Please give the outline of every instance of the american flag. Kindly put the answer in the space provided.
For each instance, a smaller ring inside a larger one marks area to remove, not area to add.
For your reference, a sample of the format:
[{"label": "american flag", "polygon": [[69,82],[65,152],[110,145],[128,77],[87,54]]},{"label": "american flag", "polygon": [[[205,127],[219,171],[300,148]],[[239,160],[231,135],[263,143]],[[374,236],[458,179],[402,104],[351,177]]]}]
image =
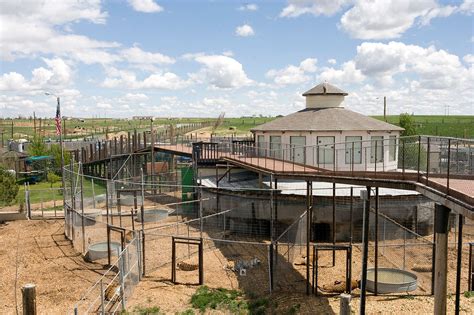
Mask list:
[{"label": "american flag", "polygon": [[56,134],[57,136],[61,135],[61,120],[60,105],[60,101],[58,97],[57,100],[57,107],[55,119],[56,125]]}]

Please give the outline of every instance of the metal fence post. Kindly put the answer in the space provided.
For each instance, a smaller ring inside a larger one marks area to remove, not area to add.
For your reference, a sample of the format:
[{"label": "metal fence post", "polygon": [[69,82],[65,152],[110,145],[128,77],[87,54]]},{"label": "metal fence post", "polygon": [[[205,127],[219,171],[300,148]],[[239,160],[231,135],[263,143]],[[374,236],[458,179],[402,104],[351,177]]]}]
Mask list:
[{"label": "metal fence post", "polygon": [[121,298],[121,302],[122,310],[125,310],[126,303],[125,298],[125,291],[124,266],[123,255],[119,255],[119,262],[118,260],[119,265],[119,269],[120,277],[119,276],[120,284]]},{"label": "metal fence post", "polygon": [[102,278],[100,281],[100,289],[101,293],[100,291],[101,303],[101,314],[104,315],[105,313],[104,297],[103,280]]}]

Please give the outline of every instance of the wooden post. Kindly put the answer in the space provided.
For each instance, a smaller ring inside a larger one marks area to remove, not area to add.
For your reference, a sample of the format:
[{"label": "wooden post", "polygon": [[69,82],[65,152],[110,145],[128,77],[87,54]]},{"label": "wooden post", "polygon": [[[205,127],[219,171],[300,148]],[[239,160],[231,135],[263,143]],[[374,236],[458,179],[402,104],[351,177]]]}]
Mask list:
[{"label": "wooden post", "polygon": [[448,237],[448,226],[450,209],[440,204],[435,204],[435,223],[436,221],[435,230],[436,236],[435,269],[434,292],[434,314],[437,315],[446,314],[447,286],[447,271]]},{"label": "wooden post", "polygon": [[339,314],[342,315],[351,315],[351,308],[350,304],[351,300],[351,295],[349,294],[343,293],[339,296],[340,298],[340,310]]},{"label": "wooden post", "polygon": [[26,284],[22,289],[23,312],[23,315],[35,315],[37,314],[36,309],[36,285],[34,284]]}]

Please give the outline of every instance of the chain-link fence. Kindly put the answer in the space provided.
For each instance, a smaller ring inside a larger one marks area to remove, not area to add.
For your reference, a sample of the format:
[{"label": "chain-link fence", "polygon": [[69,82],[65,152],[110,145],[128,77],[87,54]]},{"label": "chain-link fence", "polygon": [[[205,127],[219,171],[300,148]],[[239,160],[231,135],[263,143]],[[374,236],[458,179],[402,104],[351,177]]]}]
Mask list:
[{"label": "chain-link fence", "polygon": [[[362,267],[363,203],[359,196],[364,187],[350,187],[342,185],[313,186],[312,212],[309,252],[308,256],[308,212],[306,204],[306,188],[290,183],[279,182],[279,188],[271,188],[265,184],[260,188],[248,188],[231,181],[223,181],[220,187],[208,177],[194,174],[191,182],[184,179],[191,170],[186,166],[176,167],[152,176],[143,171],[122,173],[114,179],[105,179],[82,175],[82,165],[75,164],[65,169],[65,184],[66,234],[73,242],[75,249],[87,259],[111,266],[98,282],[91,287],[76,306],[81,313],[123,310],[142,273],[164,280],[170,280],[173,266],[177,267],[176,283],[197,284],[199,267],[204,271],[204,282],[219,286],[229,285],[221,279],[232,279],[237,287],[257,295],[273,291],[304,293],[309,282],[316,294],[333,294],[346,291],[348,274],[351,279],[350,288],[357,293]],[[434,203],[416,192],[381,189],[379,194],[372,190],[369,231],[369,269],[389,268],[413,273],[417,278],[417,288],[412,294],[432,294]],[[173,250],[173,241],[176,237],[201,240],[203,245],[203,267],[199,262],[200,249],[192,244],[177,244]],[[465,227],[465,243],[472,239],[472,223],[467,221]],[[456,224],[453,220],[450,241],[455,246]],[[449,255],[450,262],[455,262],[455,248]],[[454,286],[449,286],[449,292],[454,292]],[[261,183],[268,183],[268,179],[261,179]]]}]

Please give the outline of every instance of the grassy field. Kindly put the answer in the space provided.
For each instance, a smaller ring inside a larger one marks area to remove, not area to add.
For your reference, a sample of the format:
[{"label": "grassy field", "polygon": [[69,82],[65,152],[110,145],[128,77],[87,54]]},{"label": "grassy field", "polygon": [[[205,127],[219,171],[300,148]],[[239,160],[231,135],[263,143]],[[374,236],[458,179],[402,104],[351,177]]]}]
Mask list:
[{"label": "grassy field", "polygon": [[[84,119],[83,121],[76,119],[66,120],[67,138],[82,138],[95,135],[103,135],[107,133],[115,133],[121,131],[131,131],[135,129],[140,131],[149,129],[150,123],[148,120],[140,120],[110,119]],[[413,116],[418,134],[467,138],[474,138],[474,116]],[[219,135],[245,135],[250,133],[250,129],[254,127],[272,120],[277,117],[244,117],[240,118],[225,118],[222,124],[215,129],[211,127],[205,129],[209,132]],[[34,123],[33,119],[5,119],[0,121],[0,133],[3,133],[4,142],[11,137],[11,125],[13,121],[13,139],[26,138],[31,138],[34,134]],[[204,119],[200,118],[164,119],[155,119],[154,126],[162,126],[193,122],[215,120],[215,118]],[[53,118],[48,120],[42,120],[41,130],[41,134],[47,138],[56,139],[55,132],[55,126]],[[387,122],[394,124],[398,124],[399,119],[398,115],[387,116]],[[40,133],[39,122],[37,118],[36,123],[36,129],[38,135]],[[377,119],[383,120],[383,116],[373,116]]]},{"label": "grassy field", "polygon": [[[63,199],[63,197],[60,190],[61,186],[61,182],[55,182],[51,188],[51,183],[45,182],[41,182],[29,186],[30,196],[30,203],[35,204],[54,200],[59,201]],[[83,183],[84,191],[84,198],[92,197],[94,191],[95,195],[105,194],[105,186],[94,182],[94,189],[92,189],[92,181],[86,178],[85,178]],[[24,203],[25,199],[25,186],[20,184],[20,188],[16,198],[14,204],[19,204]]]},{"label": "grassy field", "polygon": [[[72,118],[70,119],[63,119],[65,134],[65,139],[71,139],[88,137],[98,135],[103,135],[107,133],[113,133],[121,131],[133,131],[135,128],[139,131],[148,130],[150,127],[150,120],[116,119],[109,118],[105,119],[80,119]],[[35,129],[37,134],[53,140],[57,139],[55,128],[55,123],[54,119],[42,119],[40,124],[40,118],[32,119],[4,119],[0,120],[0,134],[3,133],[4,143],[8,139],[32,138],[35,134]],[[153,123],[155,127],[160,126],[174,125],[183,123],[198,122],[204,121],[204,119],[189,118],[177,119],[163,119],[155,119]]]},{"label": "grassy field", "polygon": [[225,118],[223,122],[220,126],[215,129],[211,127],[206,129],[210,130],[209,131],[213,130],[213,134],[222,135],[229,135],[233,134],[238,135],[243,135],[250,134],[250,129],[259,125],[271,121],[277,117],[244,117],[242,118]]},{"label": "grassy field", "polygon": [[[438,116],[416,115],[412,117],[416,126],[416,130],[419,135],[428,135],[452,137],[465,138],[474,138],[474,116]],[[399,117],[398,115],[393,115],[391,116],[387,116],[387,122],[398,125]],[[373,117],[383,121],[383,116],[375,116]]]}]

